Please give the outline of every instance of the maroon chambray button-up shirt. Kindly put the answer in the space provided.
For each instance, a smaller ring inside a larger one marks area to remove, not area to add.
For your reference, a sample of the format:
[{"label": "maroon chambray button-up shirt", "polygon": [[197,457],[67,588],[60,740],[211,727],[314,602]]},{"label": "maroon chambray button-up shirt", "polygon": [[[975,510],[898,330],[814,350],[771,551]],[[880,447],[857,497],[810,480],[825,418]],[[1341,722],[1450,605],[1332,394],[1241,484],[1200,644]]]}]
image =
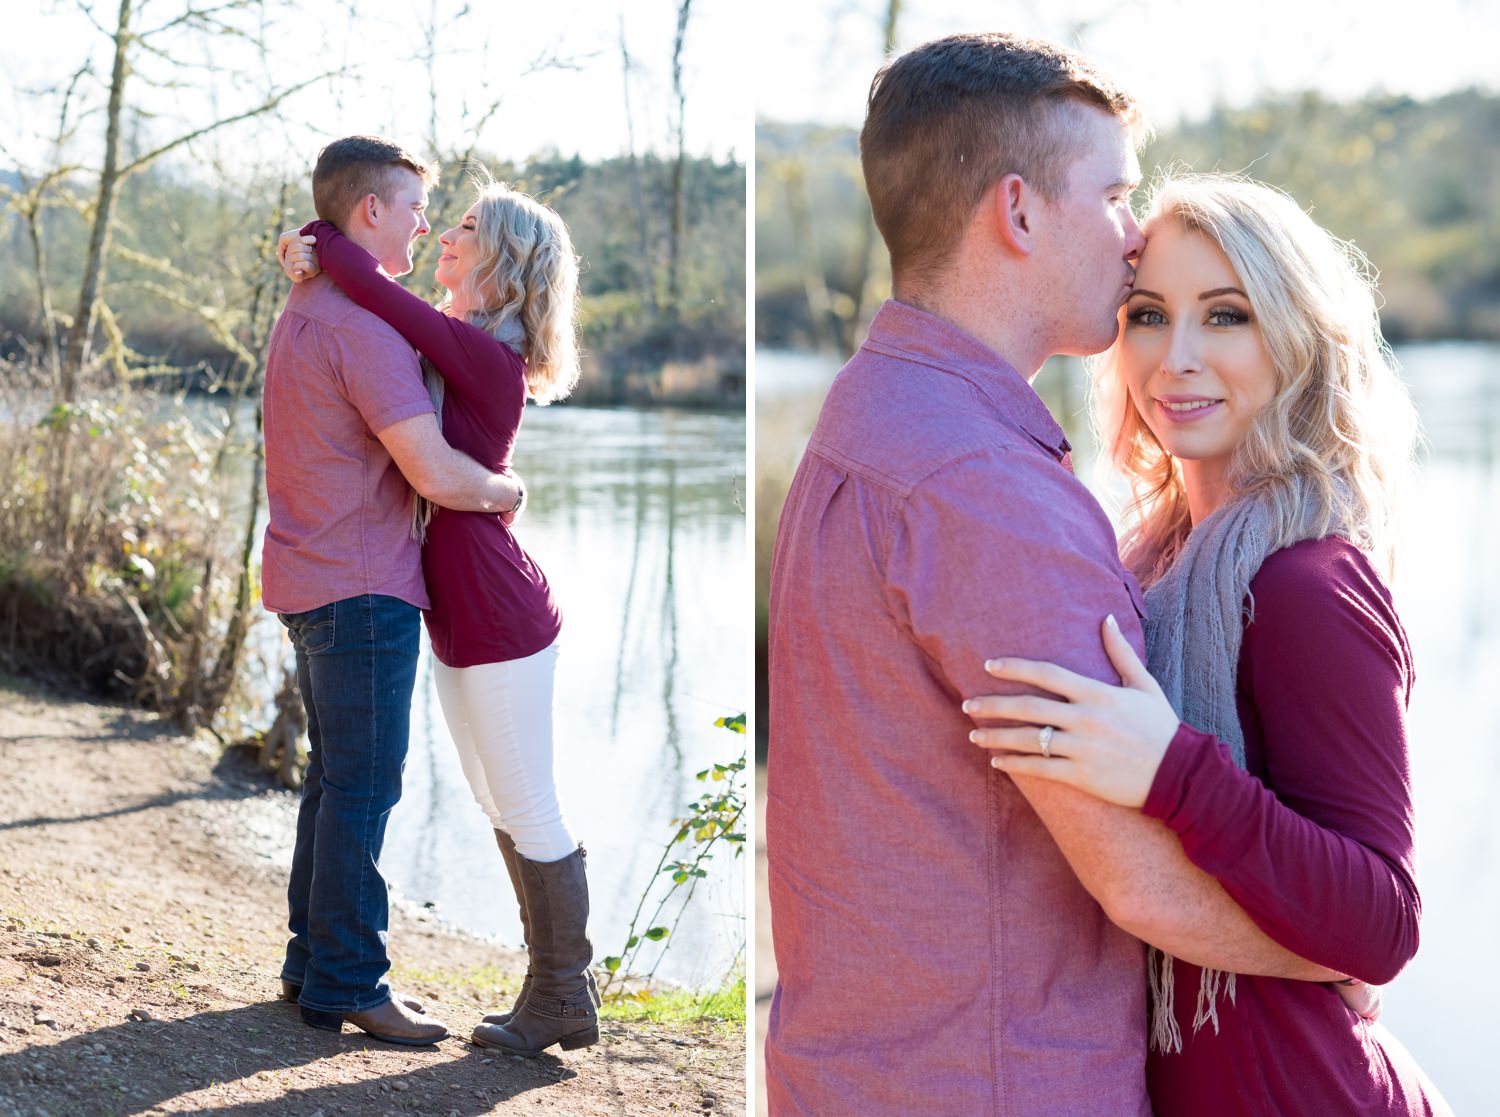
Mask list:
[{"label": "maroon chambray button-up shirt", "polygon": [[377,435],[398,422],[433,411],[416,354],[393,327],[356,305],[325,275],[293,285],[270,339],[263,396],[268,520],[262,554],[263,603],[270,612],[297,613],[365,593],[392,596],[425,610],[429,605],[419,545],[411,534],[410,487]]},{"label": "maroon chambray button-up shirt", "polygon": [[1068,467],[1064,435],[1024,378],[992,351],[959,329],[911,306],[889,301],[874,318],[867,341],[834,381],[784,507],[772,570],[767,848],[778,981],[765,1053],[772,1116],[1149,1117],[1144,1078],[1146,1007],[1143,946],[1112,925],[1077,880],[1041,822],[1009,777],[988,767],[988,753],[968,743],[962,698],[1004,689],[982,669],[987,657],[1015,655],[1056,662],[1115,683],[1098,634],[1102,618],[1112,612],[1139,651],[1139,590],[1119,563],[1110,521]]}]

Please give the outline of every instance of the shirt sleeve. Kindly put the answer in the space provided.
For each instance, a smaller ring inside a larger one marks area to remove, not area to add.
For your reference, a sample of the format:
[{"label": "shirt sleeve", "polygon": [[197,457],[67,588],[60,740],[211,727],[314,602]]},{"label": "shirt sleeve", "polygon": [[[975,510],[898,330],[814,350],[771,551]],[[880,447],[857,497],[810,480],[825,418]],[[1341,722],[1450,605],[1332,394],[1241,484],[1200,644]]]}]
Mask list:
[{"label": "shirt sleeve", "polygon": [[448,316],[385,275],[376,259],[327,221],[313,221],[302,228],[301,233],[317,237],[318,264],[354,303],[383,319],[432,362],[454,390],[466,394],[492,394],[493,384],[487,384],[486,365],[509,364],[520,366],[520,357],[470,324]]},{"label": "shirt sleeve", "polygon": [[412,349],[382,327],[375,334],[369,329],[351,329],[346,325],[330,332],[328,351],[333,373],[341,393],[354,407],[369,430],[376,435],[397,422],[436,411],[424,385],[418,360]]},{"label": "shirt sleeve", "polygon": [[1065,465],[1039,451],[1007,449],[975,452],[934,472],[914,488],[894,517],[887,577],[889,610],[930,660],[931,668],[958,702],[978,694],[1019,693],[1029,688],[993,678],[984,671],[985,659],[1010,655],[1051,661],[1097,679],[1120,682],[1102,647],[1101,624],[1112,612],[1138,653],[1143,641],[1133,582],[1118,561],[1112,527],[1094,499]]},{"label": "shirt sleeve", "polygon": [[1364,556],[1340,540],[1295,545],[1268,558],[1252,583],[1253,619],[1246,627],[1238,673],[1242,722],[1264,740],[1265,782],[1238,768],[1216,740],[1183,727],[1171,745],[1143,809],[1178,833],[1189,859],[1214,877],[1269,937],[1301,957],[1373,983],[1389,982],[1417,951],[1420,899],[1415,883],[1414,826],[1405,719],[1411,676],[1409,650],[1387,593]]}]

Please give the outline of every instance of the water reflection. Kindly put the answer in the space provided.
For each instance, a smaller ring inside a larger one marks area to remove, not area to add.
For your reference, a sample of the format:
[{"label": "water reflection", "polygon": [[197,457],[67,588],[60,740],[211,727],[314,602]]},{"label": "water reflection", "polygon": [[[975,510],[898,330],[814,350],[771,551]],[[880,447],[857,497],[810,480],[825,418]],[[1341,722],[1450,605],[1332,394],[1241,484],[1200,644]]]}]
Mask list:
[{"label": "water reflection", "polygon": [[[1416,661],[1417,679],[1409,715],[1423,902],[1422,948],[1411,966],[1386,990],[1383,1022],[1408,1047],[1458,1113],[1500,1113],[1500,1086],[1487,1071],[1489,1008],[1500,1001],[1500,979],[1486,963],[1500,928],[1500,830],[1491,823],[1500,789],[1500,660],[1500,533],[1500,347],[1488,344],[1450,343],[1402,347],[1397,353],[1429,440],[1405,504],[1405,544],[1393,588]],[[757,493],[784,490],[838,362],[799,355],[760,352],[757,356]],[[1077,360],[1053,360],[1039,374],[1035,385],[1065,429],[1075,449],[1075,469],[1108,506],[1118,507],[1122,484],[1103,479],[1082,409],[1084,376]],[[776,509],[757,509],[758,533],[774,525]],[[757,538],[758,567],[763,566],[770,547]]]}]

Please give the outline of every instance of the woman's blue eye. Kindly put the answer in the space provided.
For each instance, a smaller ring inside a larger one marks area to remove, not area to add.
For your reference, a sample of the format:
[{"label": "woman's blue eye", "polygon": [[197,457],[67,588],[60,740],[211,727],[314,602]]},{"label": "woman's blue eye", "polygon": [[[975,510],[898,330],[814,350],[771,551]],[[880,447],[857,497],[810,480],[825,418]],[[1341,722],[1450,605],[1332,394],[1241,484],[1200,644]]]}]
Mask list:
[{"label": "woman's blue eye", "polygon": [[1219,326],[1230,326],[1242,324],[1249,321],[1249,315],[1242,310],[1232,307],[1215,307],[1208,313],[1208,321],[1210,325]]},{"label": "woman's blue eye", "polygon": [[1166,317],[1160,309],[1152,306],[1147,306],[1130,311],[1127,316],[1127,320],[1131,323],[1144,326],[1152,326],[1163,325],[1166,321]]}]

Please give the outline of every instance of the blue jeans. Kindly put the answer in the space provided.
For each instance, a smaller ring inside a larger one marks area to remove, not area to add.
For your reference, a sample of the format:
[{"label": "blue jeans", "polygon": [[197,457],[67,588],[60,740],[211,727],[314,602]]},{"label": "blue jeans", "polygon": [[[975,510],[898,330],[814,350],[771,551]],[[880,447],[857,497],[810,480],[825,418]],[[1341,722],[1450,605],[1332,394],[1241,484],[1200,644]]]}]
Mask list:
[{"label": "blue jeans", "polygon": [[400,797],[419,647],[419,609],[390,596],[367,595],[340,600],[304,613],[281,615],[295,649],[299,687],[308,717],[310,758],[299,812],[288,894],[290,938],[281,977],[302,986],[301,1005],[330,1012],[360,1012],[379,1006],[390,998],[386,944],[388,921],[387,887],[377,865],[390,812]]}]

